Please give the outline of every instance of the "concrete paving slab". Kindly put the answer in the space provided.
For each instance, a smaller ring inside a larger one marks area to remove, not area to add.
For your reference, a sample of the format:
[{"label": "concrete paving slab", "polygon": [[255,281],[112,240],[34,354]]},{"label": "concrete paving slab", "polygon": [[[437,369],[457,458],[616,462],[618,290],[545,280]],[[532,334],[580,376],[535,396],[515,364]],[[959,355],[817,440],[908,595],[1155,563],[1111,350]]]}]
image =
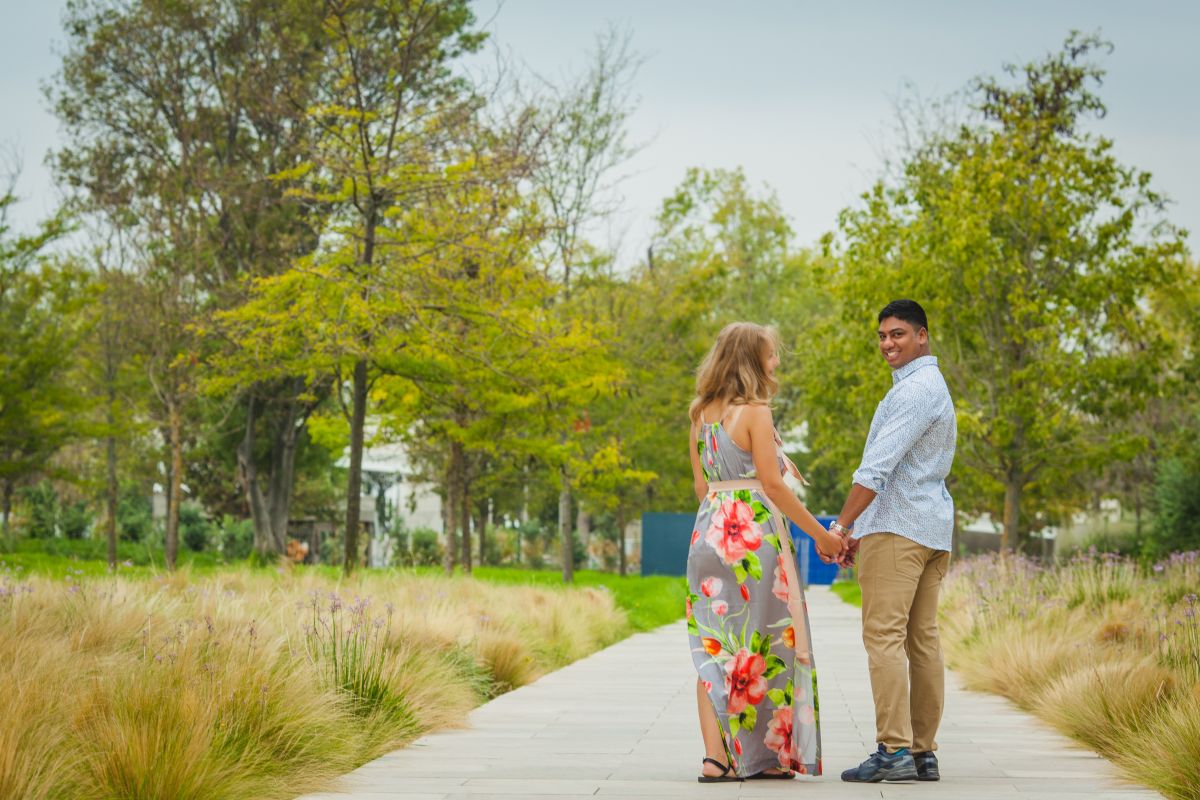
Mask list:
[{"label": "concrete paving slab", "polygon": [[850,784],[839,781],[840,770],[858,764],[874,747],[874,716],[857,609],[843,603],[826,588],[813,587],[808,596],[820,685],[825,776],[783,781],[754,781],[700,786],[695,781],[702,753],[695,706],[694,673],[682,622],[636,636],[496,699],[471,713],[468,728],[430,734],[351,773],[329,792],[306,795],[299,800],[434,800],[529,797],[546,800],[599,796],[627,798],[763,798],[802,795],[807,799],[874,800],[936,796],[979,800],[1134,800],[1162,797],[1153,791],[1120,780],[1110,764],[999,697],[966,691],[953,673],[948,673],[945,717],[938,740],[942,779],[939,783]]}]

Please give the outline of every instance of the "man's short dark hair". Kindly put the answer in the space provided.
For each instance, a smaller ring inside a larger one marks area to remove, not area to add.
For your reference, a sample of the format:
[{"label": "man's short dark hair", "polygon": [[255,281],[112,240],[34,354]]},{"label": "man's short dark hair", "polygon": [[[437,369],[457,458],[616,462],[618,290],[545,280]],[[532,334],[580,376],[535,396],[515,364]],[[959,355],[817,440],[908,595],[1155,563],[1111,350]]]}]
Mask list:
[{"label": "man's short dark hair", "polygon": [[926,312],[918,302],[908,299],[900,299],[889,302],[879,313],[878,320],[880,322],[889,317],[894,317],[912,325],[916,332],[923,328],[928,329]]}]

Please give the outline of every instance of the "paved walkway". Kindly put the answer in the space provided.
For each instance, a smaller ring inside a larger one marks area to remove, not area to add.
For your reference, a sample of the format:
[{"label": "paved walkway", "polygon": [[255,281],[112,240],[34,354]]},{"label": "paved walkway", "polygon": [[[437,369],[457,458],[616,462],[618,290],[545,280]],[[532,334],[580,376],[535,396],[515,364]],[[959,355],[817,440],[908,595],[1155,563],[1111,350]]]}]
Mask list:
[{"label": "paved walkway", "polygon": [[825,776],[784,781],[760,781],[702,786],[694,781],[702,754],[694,696],[694,675],[682,622],[631,638],[480,707],[470,715],[470,729],[431,734],[398,751],[377,759],[342,779],[338,792],[309,795],[302,800],[433,800],[530,797],[547,800],[595,795],[619,798],[759,798],[781,796],[812,798],[922,798],[933,795],[974,800],[1083,800],[1157,798],[1157,793],[1120,782],[1110,765],[999,698],[962,689],[952,673],[948,677],[945,718],[939,735],[941,783],[845,784],[838,777],[842,769],[857,763],[874,747],[874,721],[857,611],[824,588],[813,588],[808,595],[820,682]]}]

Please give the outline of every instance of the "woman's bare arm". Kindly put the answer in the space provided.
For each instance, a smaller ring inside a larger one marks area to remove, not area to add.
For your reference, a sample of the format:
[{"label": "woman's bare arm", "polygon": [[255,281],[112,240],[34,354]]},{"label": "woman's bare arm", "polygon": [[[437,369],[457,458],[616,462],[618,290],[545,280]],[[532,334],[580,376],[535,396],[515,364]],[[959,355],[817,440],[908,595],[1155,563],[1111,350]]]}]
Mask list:
[{"label": "woman's bare arm", "polygon": [[750,436],[752,454],[757,476],[767,496],[779,510],[816,541],[819,551],[829,555],[839,555],[844,545],[841,538],[826,531],[800,500],[785,484],[778,468],[775,433],[771,411],[765,405],[749,405],[744,413]]},{"label": "woman's bare arm", "polygon": [[697,446],[698,426],[693,421],[689,431],[689,453],[694,479],[694,488],[698,502],[706,496],[708,489],[708,482],[704,475]]}]

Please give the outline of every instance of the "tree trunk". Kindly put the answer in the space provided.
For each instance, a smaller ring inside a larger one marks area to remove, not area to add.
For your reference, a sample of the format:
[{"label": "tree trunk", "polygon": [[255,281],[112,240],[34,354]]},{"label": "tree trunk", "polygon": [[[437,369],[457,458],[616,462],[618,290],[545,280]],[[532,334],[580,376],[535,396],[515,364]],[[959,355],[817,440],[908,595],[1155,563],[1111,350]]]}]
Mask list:
[{"label": "tree trunk", "polygon": [[521,497],[521,506],[519,516],[519,520],[522,526],[529,522],[529,512],[528,508],[529,500],[529,486],[528,465],[522,466]]},{"label": "tree trunk", "polygon": [[114,399],[110,392],[110,402],[108,414],[108,423],[110,427],[110,432],[107,438],[107,485],[106,489],[107,515],[106,523],[107,555],[110,569],[116,570],[117,560],[117,531],[116,520],[118,504],[119,486],[117,475],[117,462],[116,437],[112,432],[115,422],[113,409]]},{"label": "tree trunk", "polygon": [[238,474],[246,499],[253,527],[253,549],[260,557],[269,558],[272,554],[270,527],[268,515],[258,479],[257,467],[254,456],[258,403],[256,395],[251,393],[248,398],[244,436],[238,446],[237,451]]},{"label": "tree trunk", "polygon": [[1134,501],[1135,525],[1135,539],[1139,546],[1142,544],[1142,501],[1140,488],[1136,483],[1133,489]]},{"label": "tree trunk", "polygon": [[576,533],[583,545],[585,556],[584,568],[591,568],[592,564],[590,547],[591,527],[591,516],[589,512],[584,511],[581,504],[577,511],[576,518]]},{"label": "tree trunk", "polygon": [[488,512],[492,505],[492,499],[488,498],[484,502],[479,504],[478,514],[475,518],[475,533],[479,533],[479,566],[487,566],[487,537],[488,519],[491,515]]},{"label": "tree trunk", "polygon": [[462,535],[462,564],[464,572],[468,575],[472,573],[473,564],[471,531],[472,519],[469,481],[467,476],[465,459],[460,455],[460,495],[459,500],[461,509],[460,516]]},{"label": "tree trunk", "polygon": [[[107,514],[106,525],[107,553],[109,568],[115,571],[117,564],[117,531],[116,520],[119,497],[119,484],[117,475],[116,412],[117,395],[116,390],[116,366],[111,337],[106,335],[104,339],[105,351],[105,379],[107,394],[106,420],[108,427],[108,434],[106,438],[106,496]],[[108,309],[107,298],[104,309]]]},{"label": "tree trunk", "polygon": [[15,549],[15,537],[12,536],[10,521],[12,501],[13,485],[12,480],[4,480],[3,485],[2,524],[4,537],[11,549]]},{"label": "tree trunk", "polygon": [[574,576],[573,551],[573,540],[570,516],[571,504],[571,494],[565,467],[560,470],[561,487],[559,498],[558,520],[562,551],[562,574],[564,583],[572,583]]},{"label": "tree trunk", "polygon": [[348,576],[358,565],[358,535],[361,524],[361,495],[364,434],[368,384],[367,363],[363,358],[355,363],[353,378],[353,405],[351,419],[351,430],[350,457],[347,494],[346,528],[344,541],[345,547],[343,570]]},{"label": "tree trunk", "polygon": [[1001,536],[1001,551],[1005,551],[1019,547],[1019,508],[1023,482],[1019,476],[1011,475],[1005,483],[1005,493],[1003,517],[1003,530]]},{"label": "tree trunk", "polygon": [[182,497],[183,458],[182,427],[181,414],[177,404],[173,403],[168,408],[171,473],[169,477],[168,502],[165,542],[165,559],[168,570],[175,570],[178,550],[180,508]]},{"label": "tree trunk", "polygon": [[272,546],[277,554],[283,554],[287,552],[288,525],[294,480],[295,460],[299,438],[303,428],[304,420],[301,416],[295,396],[303,387],[302,379],[296,379],[300,384],[291,386],[292,396],[286,407],[286,411],[279,423],[272,445],[272,469],[268,481],[267,509],[269,516],[269,527]]},{"label": "tree trunk", "polygon": [[617,512],[618,540],[618,570],[621,577],[625,577],[627,568],[626,559],[626,546],[625,513],[623,505],[618,505]]},{"label": "tree trunk", "polygon": [[455,447],[452,443],[448,458],[444,484],[445,488],[445,496],[443,509],[445,520],[445,545],[443,557],[444,570],[447,576],[452,575],[457,555],[457,543],[456,532],[458,524],[458,493],[456,489],[456,470],[457,452]]}]

